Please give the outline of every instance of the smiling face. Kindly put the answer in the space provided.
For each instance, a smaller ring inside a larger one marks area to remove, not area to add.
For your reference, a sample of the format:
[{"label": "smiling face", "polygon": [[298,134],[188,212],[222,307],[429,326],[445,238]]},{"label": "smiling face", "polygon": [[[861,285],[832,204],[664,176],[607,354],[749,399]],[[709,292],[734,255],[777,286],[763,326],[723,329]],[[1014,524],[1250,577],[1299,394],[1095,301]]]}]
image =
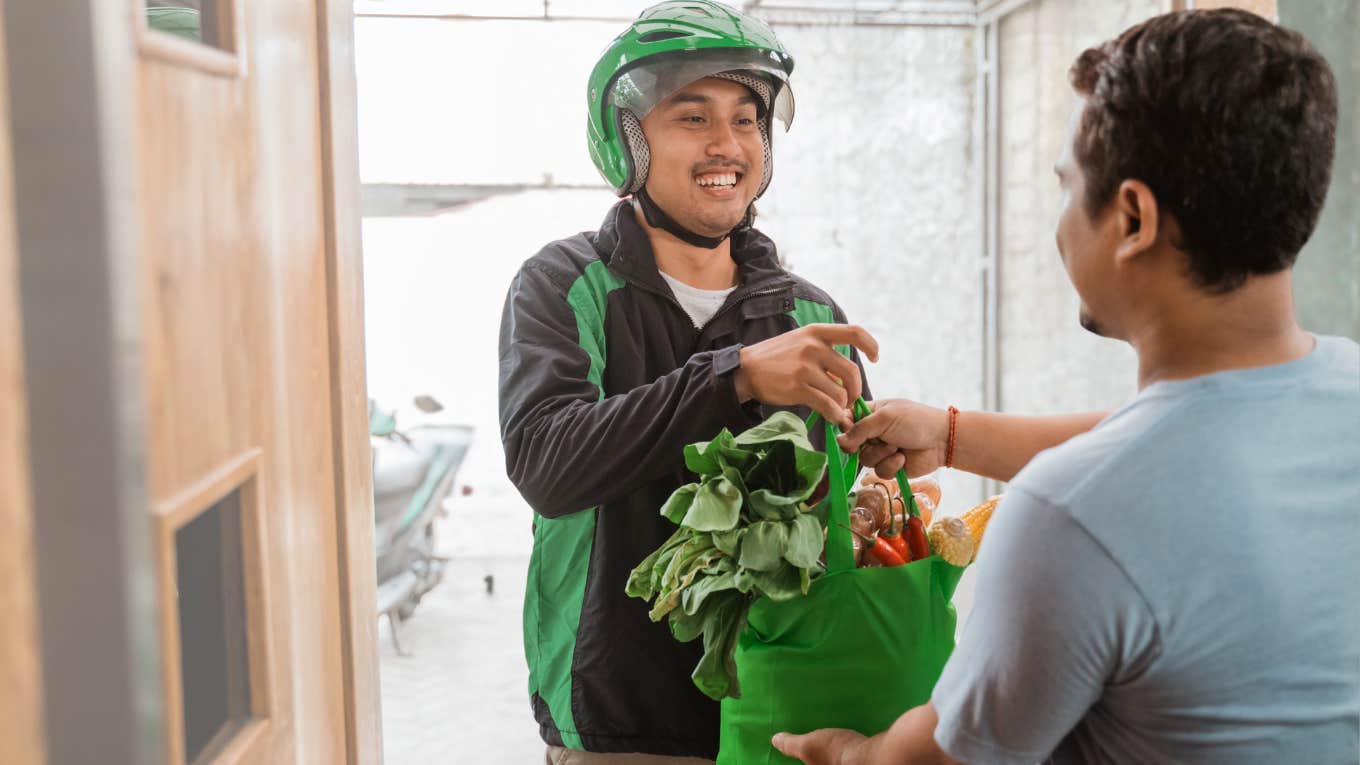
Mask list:
[{"label": "smiling face", "polygon": [[720,78],[705,78],[685,86],[658,105],[640,122],[651,154],[646,188],[653,201],[683,227],[704,236],[718,237],[727,234],[742,221],[764,175],[764,146],[758,121],[757,100],[750,90],[740,84]]}]

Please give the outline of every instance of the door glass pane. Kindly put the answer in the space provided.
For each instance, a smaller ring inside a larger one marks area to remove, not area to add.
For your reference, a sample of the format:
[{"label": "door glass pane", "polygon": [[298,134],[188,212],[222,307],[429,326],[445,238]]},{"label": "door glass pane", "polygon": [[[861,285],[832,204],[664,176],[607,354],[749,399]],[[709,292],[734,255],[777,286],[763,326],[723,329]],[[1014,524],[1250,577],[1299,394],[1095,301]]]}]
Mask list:
[{"label": "door glass pane", "polygon": [[147,25],[152,29],[218,48],[226,48],[220,29],[220,4],[230,0],[145,0]]},{"label": "door glass pane", "polygon": [[176,549],[185,750],[186,762],[194,762],[220,732],[236,728],[250,718],[250,691],[248,663],[240,494],[239,489],[176,531]]}]

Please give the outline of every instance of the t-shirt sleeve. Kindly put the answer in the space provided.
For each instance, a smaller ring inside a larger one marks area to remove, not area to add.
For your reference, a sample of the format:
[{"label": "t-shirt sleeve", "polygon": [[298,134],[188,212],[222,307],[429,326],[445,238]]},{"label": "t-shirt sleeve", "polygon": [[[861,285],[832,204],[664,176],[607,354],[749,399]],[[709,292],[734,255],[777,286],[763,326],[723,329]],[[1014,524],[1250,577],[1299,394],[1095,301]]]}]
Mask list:
[{"label": "t-shirt sleeve", "polygon": [[1012,486],[993,516],[979,553],[973,610],[959,642],[931,697],[939,718],[934,738],[953,757],[967,763],[1015,763],[1027,765],[1046,759],[1100,697],[1106,684],[1123,680],[1131,664],[1144,662],[1156,647],[1156,624],[1143,598],[1105,549],[1063,508],[1053,506]]}]

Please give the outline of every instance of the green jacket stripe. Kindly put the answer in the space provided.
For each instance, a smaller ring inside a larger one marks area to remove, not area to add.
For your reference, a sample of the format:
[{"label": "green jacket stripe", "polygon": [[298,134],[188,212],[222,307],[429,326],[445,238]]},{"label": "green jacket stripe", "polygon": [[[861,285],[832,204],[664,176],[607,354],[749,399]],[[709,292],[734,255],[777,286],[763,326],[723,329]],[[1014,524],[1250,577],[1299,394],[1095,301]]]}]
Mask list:
[{"label": "green jacket stripe", "polygon": [[[574,719],[572,708],[572,665],[595,531],[597,508],[592,508],[551,520],[540,515],[535,517],[535,540],[527,577],[524,616],[525,642],[530,673],[530,694],[538,693],[546,704],[567,748],[584,749]],[[590,359],[588,378],[605,398],[602,384],[606,355],[604,324],[608,294],[625,284],[598,261],[590,263],[568,291],[567,300],[577,320],[578,343]]]},{"label": "green jacket stripe", "polygon": [[[797,323],[800,328],[815,323],[838,323],[832,306],[800,298],[795,298],[795,308],[788,313]],[[836,350],[847,357],[851,356],[849,345],[836,346]]]}]

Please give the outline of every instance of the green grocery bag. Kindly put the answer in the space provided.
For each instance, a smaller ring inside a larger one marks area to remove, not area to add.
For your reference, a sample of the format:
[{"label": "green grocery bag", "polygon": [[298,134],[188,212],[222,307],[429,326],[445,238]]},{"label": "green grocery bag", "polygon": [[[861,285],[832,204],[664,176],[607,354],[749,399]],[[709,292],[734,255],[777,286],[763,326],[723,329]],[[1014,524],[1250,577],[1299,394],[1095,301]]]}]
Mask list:
[{"label": "green grocery bag", "polygon": [[827,499],[827,572],[813,583],[807,596],[778,604],[763,597],[752,605],[735,656],[742,697],[722,699],[718,765],[769,765],[798,762],[772,749],[771,738],[777,732],[803,733],[820,728],[849,728],[869,736],[885,730],[904,712],[929,700],[932,689],[954,647],[956,612],[950,600],[963,571],[936,556],[894,567],[856,569],[854,565],[846,487],[854,477],[853,459],[847,464],[835,440],[836,427],[826,424],[826,448],[830,486]]}]

